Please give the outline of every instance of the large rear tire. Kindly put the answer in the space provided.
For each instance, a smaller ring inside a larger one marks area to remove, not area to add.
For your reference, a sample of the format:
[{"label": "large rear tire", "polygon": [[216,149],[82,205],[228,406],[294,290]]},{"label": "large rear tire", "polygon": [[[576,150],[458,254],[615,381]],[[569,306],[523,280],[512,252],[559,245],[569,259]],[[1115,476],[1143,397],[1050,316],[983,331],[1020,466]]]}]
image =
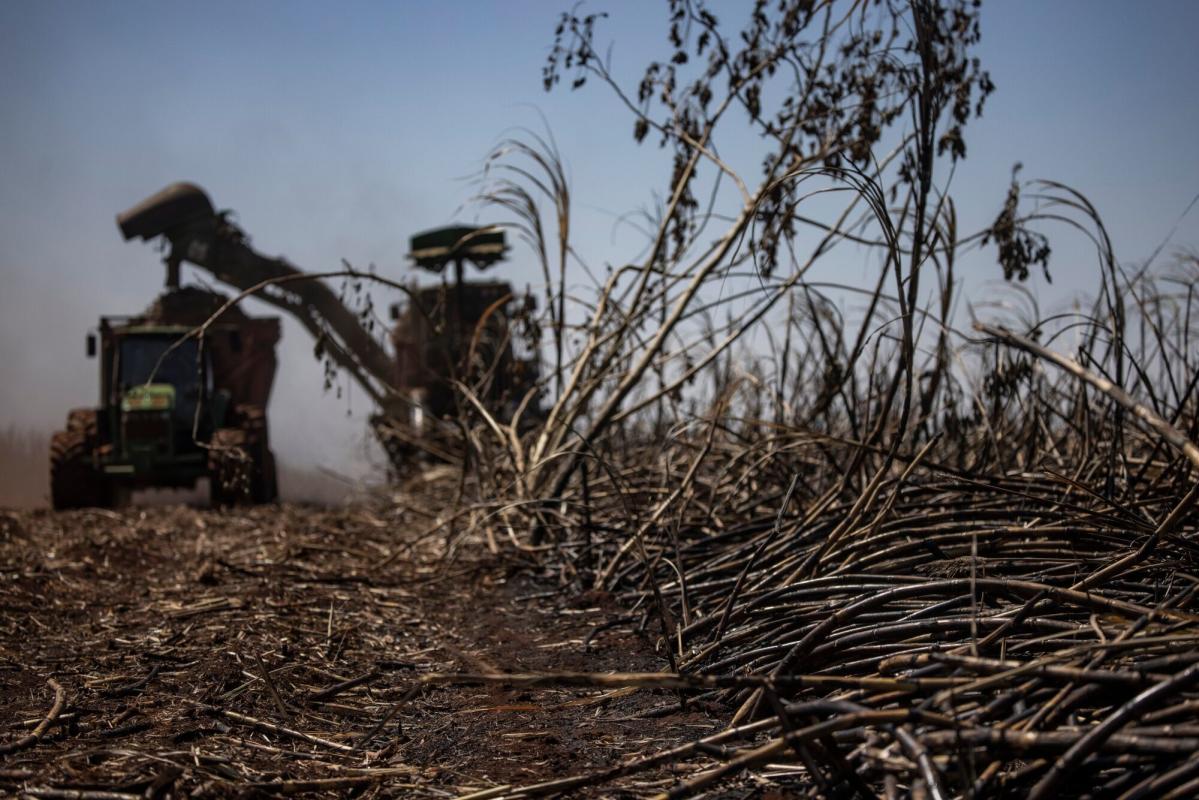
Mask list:
[{"label": "large rear tire", "polygon": [[262,453],[262,460],[258,472],[258,482],[257,493],[255,502],[262,504],[275,503],[278,499],[278,491],[276,465],[273,452],[263,444]]},{"label": "large rear tire", "polygon": [[235,428],[222,428],[214,431],[209,443],[208,461],[210,496],[210,505],[214,508],[220,508],[234,506],[245,500],[246,472],[243,461],[248,457],[244,449],[244,436],[242,430]]},{"label": "large rear tire", "polygon": [[240,406],[235,409],[234,418],[237,422],[237,427],[222,428],[215,431],[210,442],[209,465],[210,500],[213,507],[222,507],[271,503],[277,499],[276,469],[273,454],[268,446],[265,413],[259,406]]},{"label": "large rear tire", "polygon": [[96,469],[94,463],[94,452],[99,443],[99,429],[96,411],[89,409],[76,409],[69,412],[66,430],[55,432],[50,441],[50,478],[52,507],[57,510],[91,507],[108,507],[111,503],[111,493],[104,477]]}]

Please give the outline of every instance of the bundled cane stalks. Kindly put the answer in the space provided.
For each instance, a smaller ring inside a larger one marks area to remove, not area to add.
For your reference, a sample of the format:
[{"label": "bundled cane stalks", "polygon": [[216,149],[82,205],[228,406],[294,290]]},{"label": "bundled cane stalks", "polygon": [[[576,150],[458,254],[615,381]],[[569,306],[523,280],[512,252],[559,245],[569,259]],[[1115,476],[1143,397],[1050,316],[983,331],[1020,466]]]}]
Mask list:
[{"label": "bundled cane stalks", "polygon": [[[864,371],[829,398],[804,388],[831,368],[820,348],[797,349],[790,393],[771,397],[768,373],[735,377],[698,413],[664,429],[651,418],[615,428],[585,449],[566,488],[543,505],[514,503],[491,512],[545,537],[541,548],[567,584],[612,593],[637,615],[634,626],[656,638],[666,669],[678,675],[713,679],[662,703],[661,715],[689,707],[725,709],[729,728],[714,742],[640,761],[645,769],[670,759],[696,769],[669,796],[691,796],[747,772],[796,765],[786,780],[812,796],[1046,797],[1060,792],[1098,797],[1190,796],[1199,784],[1192,757],[1199,733],[1199,603],[1199,545],[1195,541],[1195,350],[1189,330],[1190,283],[1182,277],[1155,282],[1143,277],[1119,289],[1136,301],[1124,340],[1125,385],[1114,383],[1113,321],[1098,304],[1085,322],[1059,326],[1080,343],[1069,358],[1047,347],[1069,340],[1045,324],[980,325],[977,340],[957,334],[939,400],[915,416],[896,446],[890,419],[872,439],[890,376]],[[583,785],[637,772],[633,762],[612,773],[572,777]]]},{"label": "bundled cane stalks", "polygon": [[[970,4],[915,2],[872,12],[855,3],[782,3],[778,18],[762,10],[741,34],[742,51],[700,4],[672,3],[671,47],[710,67],[688,80],[686,57],[651,66],[636,100],[624,93],[594,41],[598,17],[565,16],[546,82],[571,72],[629,96],[640,138],[655,131],[676,158],[668,204],[647,217],[649,244],[640,259],[610,271],[589,296],[559,279],[558,296],[577,303],[575,319],[555,302],[556,360],[546,417],[524,436],[491,421],[476,441],[477,524],[540,557],[567,585],[616,595],[658,645],[668,681],[659,714],[690,707],[721,710],[728,728],[692,745],[516,791],[527,796],[615,781],[662,763],[678,763],[686,774],[667,796],[693,796],[754,774],[771,776],[806,797],[1189,797],[1199,790],[1199,604],[1196,363],[1193,288],[1199,260],[1184,253],[1168,269],[1121,267],[1099,214],[1082,194],[1055,182],[1014,180],[995,222],[977,233],[960,232],[954,205],[935,176],[963,155],[962,130],[992,86],[968,54],[980,35]],[[522,197],[520,227],[542,254],[572,255],[557,148],[535,140],[494,153],[490,199]],[[1044,314],[1025,281],[1048,269],[1052,224],[1096,247],[1092,299],[1067,314]],[[729,109],[748,110],[770,152],[757,185],[723,160],[712,142]],[[820,140],[807,125],[833,114],[814,75],[824,66],[841,76],[843,113],[885,84],[888,101],[864,112],[874,124]],[[999,303],[959,308],[961,259],[996,258],[1008,283]],[[813,279],[811,270],[831,256],[877,266],[877,281],[863,288]],[[761,98],[771,65],[791,65],[792,100],[774,111],[793,127],[773,125]],[[544,225],[537,210],[538,191],[557,198]],[[731,214],[697,200],[733,195]],[[895,44],[884,60],[863,42]]]}]

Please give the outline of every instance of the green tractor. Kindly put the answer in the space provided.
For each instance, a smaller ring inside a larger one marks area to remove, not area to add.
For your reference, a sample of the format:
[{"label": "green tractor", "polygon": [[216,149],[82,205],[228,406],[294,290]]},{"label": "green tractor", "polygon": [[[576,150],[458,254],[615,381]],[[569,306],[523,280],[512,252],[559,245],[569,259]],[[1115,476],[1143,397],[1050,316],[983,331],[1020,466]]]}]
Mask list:
[{"label": "green tractor", "polygon": [[276,318],[250,318],[234,308],[198,337],[194,330],[224,303],[222,296],[191,287],[167,291],[145,314],[135,317],[105,317],[100,320],[99,337],[88,335],[88,356],[100,358],[100,407],[71,410],[65,429],[53,434],[50,451],[51,498],[54,509],[121,506],[135,488],[192,488],[201,477],[208,479],[213,506],[272,502],[276,497],[275,463],[268,441],[265,410],[276,366],[274,348],[280,333]]}]

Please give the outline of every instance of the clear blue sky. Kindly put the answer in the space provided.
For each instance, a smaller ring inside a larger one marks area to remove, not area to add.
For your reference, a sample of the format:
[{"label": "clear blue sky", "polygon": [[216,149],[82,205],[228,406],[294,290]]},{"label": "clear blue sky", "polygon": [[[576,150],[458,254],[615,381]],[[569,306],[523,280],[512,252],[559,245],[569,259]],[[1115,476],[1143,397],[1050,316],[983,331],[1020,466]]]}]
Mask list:
[{"label": "clear blue sky", "polygon": [[[601,87],[544,94],[539,77],[558,13],[572,2],[209,2],[7,2],[0,6],[0,425],[56,427],[68,408],[95,402],[95,365],[83,356],[83,335],[101,313],[127,313],[144,307],[160,288],[161,268],[152,248],[122,242],[113,222],[115,213],[175,179],[194,180],[207,188],[218,206],[234,208],[258,248],[314,270],[335,267],[341,258],[401,277],[409,234],[453,219],[471,192],[467,177],[506,129],[548,120],[572,170],[579,247],[595,265],[626,260],[637,245],[612,234],[615,216],[648,202],[668,172],[657,149],[631,143],[631,121]],[[996,213],[1014,161],[1025,163],[1024,176],[1057,178],[1084,191],[1105,215],[1121,259],[1132,264],[1152,252],[1199,190],[1199,105],[1194,102],[1199,66],[1199,3],[1182,0],[988,0],[980,54],[998,85],[982,120],[971,124],[968,158],[953,180],[964,228],[980,227]],[[302,330],[288,326],[272,422],[276,446],[284,459],[347,468],[361,446],[365,403],[320,396],[320,372]],[[665,7],[648,2],[590,2],[612,16],[604,25],[618,70],[632,77],[646,61],[663,53]],[[1086,248],[1063,242],[1055,268],[1055,293],[1090,290],[1095,283]],[[1199,212],[1191,212],[1174,238],[1176,246],[1199,246]],[[511,273],[521,282],[535,275],[519,255]],[[720,15],[732,21],[744,3],[718,3]],[[976,280],[993,277],[982,262]]]}]

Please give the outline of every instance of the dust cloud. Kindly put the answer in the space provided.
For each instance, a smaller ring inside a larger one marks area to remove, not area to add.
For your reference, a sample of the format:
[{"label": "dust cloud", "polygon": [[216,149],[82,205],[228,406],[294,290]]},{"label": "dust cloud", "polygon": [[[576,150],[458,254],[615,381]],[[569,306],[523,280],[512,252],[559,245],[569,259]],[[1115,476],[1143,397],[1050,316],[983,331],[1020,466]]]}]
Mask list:
[{"label": "dust cloud", "polygon": [[[0,429],[0,509],[32,509],[49,507],[49,454],[50,433],[34,429],[23,429],[11,425]],[[340,474],[329,468],[283,463],[278,464],[280,499],[285,502],[327,507],[342,505],[371,490],[372,482]],[[139,507],[174,505],[205,506],[209,503],[206,481],[201,480],[193,490],[150,489],[134,492],[132,504]]]}]

